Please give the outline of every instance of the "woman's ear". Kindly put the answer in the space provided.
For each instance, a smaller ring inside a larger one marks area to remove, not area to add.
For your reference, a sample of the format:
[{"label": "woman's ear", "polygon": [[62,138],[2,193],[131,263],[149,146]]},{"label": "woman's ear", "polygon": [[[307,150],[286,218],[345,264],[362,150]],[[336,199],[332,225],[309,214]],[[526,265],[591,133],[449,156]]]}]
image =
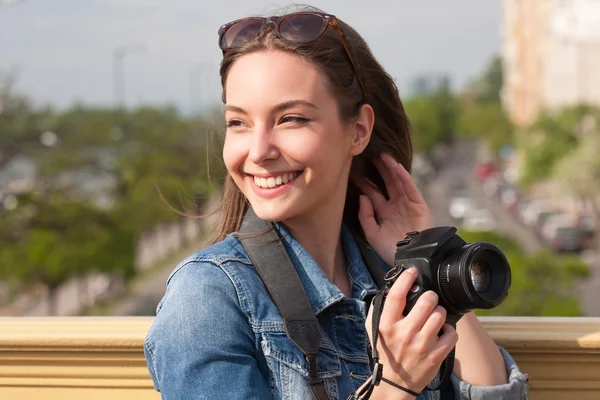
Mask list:
[{"label": "woman's ear", "polygon": [[375,117],[373,109],[369,104],[363,104],[359,113],[358,118],[352,123],[351,132],[353,136],[351,154],[354,156],[361,154],[369,143],[375,120]]}]

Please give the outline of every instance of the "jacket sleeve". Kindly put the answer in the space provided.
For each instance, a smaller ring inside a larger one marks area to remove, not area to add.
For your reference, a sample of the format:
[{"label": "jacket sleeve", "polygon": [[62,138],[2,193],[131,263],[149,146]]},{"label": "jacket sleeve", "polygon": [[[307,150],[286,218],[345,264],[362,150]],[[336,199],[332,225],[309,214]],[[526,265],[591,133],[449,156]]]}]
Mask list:
[{"label": "jacket sleeve", "polygon": [[144,350],[149,370],[156,390],[160,392],[163,400],[210,399],[222,398],[233,399],[271,399],[271,394],[269,386],[257,363],[255,338],[246,315],[242,309],[233,283],[221,268],[209,262],[191,261],[177,269],[169,281],[166,294],[159,305],[156,318],[146,337]]},{"label": "jacket sleeve", "polygon": [[520,371],[517,365],[508,352],[501,347],[499,347],[505,363],[509,380],[507,384],[492,386],[476,386],[460,379],[454,374],[452,374],[452,385],[454,392],[454,399],[459,400],[528,400],[528,376]]}]

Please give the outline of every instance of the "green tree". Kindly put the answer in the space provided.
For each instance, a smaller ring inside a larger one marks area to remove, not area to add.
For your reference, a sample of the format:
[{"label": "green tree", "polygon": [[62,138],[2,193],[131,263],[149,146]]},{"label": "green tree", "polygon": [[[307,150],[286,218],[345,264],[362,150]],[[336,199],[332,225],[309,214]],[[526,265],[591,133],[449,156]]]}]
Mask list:
[{"label": "green tree", "polygon": [[495,154],[504,146],[514,144],[514,129],[500,103],[489,102],[487,103],[473,103],[464,106],[458,122],[458,130],[463,138],[481,140],[486,143],[489,149]]},{"label": "green tree", "polygon": [[524,155],[524,167],[521,182],[526,185],[551,177],[554,165],[564,156],[577,147],[579,140],[577,128],[584,117],[590,113],[590,108],[586,106],[575,106],[573,107],[566,107],[556,112],[542,111],[534,124],[523,134],[519,144],[520,150]]},{"label": "green tree", "polygon": [[429,157],[437,145],[451,142],[454,138],[459,110],[458,104],[455,98],[450,91],[443,89],[430,95],[418,97],[408,100],[405,104],[405,108],[413,129],[413,142],[416,150]]},{"label": "green tree", "polygon": [[[174,108],[142,108],[132,111],[90,108],[79,105],[59,113],[48,109],[40,111],[31,109],[28,102],[16,103],[25,105],[21,108],[10,107],[11,117],[0,121],[0,155],[4,161],[21,154],[36,164],[37,172],[34,191],[20,194],[16,210],[0,211],[0,276],[13,282],[18,281],[25,285],[40,282],[48,287],[50,307],[54,310],[54,295],[57,287],[71,277],[99,271],[127,278],[134,274],[135,241],[140,234],[163,222],[176,220],[180,216],[170,206],[195,214],[203,199],[210,194],[213,186],[206,177],[209,171],[216,176],[222,175],[222,164],[215,155],[221,140],[214,123],[182,117]],[[40,134],[45,131],[53,131],[59,140],[48,148],[41,145]]]},{"label": "green tree", "polygon": [[480,141],[488,147],[492,154],[497,154],[500,149],[507,145],[514,145],[514,128],[502,107],[500,95],[503,83],[502,59],[498,56],[494,56],[490,61],[482,74],[465,88],[460,97],[461,113],[458,124],[458,130],[462,138]]},{"label": "green tree", "polygon": [[46,286],[48,295],[49,315],[56,315],[56,291],[59,286],[74,276],[87,274],[95,271],[99,271],[128,276],[133,275],[133,237],[124,230],[118,228],[118,221],[114,220],[107,212],[75,199],[70,198],[69,193],[55,191],[51,193],[32,193],[21,198],[17,209],[0,214],[0,223],[3,245],[0,251],[0,262],[3,278],[17,281],[25,287],[35,283],[41,283]]},{"label": "green tree", "polygon": [[500,95],[503,84],[503,66],[502,57],[495,55],[489,62],[486,68],[480,77],[470,84],[467,90],[472,92],[477,103],[500,103]]},{"label": "green tree", "polygon": [[[555,179],[565,191],[581,199],[591,205],[592,215],[596,227],[600,227],[600,111],[595,114],[588,114],[582,121],[577,130],[579,135],[578,142],[575,148],[561,157],[551,170],[553,179]],[[600,251],[600,234],[596,234],[596,249]]]}]

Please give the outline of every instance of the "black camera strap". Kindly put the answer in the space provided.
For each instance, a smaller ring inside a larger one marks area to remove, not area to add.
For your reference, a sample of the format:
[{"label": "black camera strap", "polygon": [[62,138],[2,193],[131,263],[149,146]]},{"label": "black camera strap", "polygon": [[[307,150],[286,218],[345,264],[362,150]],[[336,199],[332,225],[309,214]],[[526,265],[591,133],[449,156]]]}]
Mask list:
[{"label": "black camera strap", "polygon": [[309,370],[309,386],[316,400],[330,400],[323,381],[318,376],[316,357],[322,335],[318,321],[312,310],[311,304],[300,278],[283,245],[281,236],[273,224],[259,219],[250,207],[244,218],[240,232],[244,234],[239,236],[243,246],[279,310],[283,318],[286,332],[291,341],[297,345],[307,359]]},{"label": "black camera strap", "polygon": [[[282,238],[274,224],[258,218],[250,206],[243,220],[239,237],[242,244],[283,318],[286,332],[291,341],[302,351],[308,363],[310,388],[316,400],[330,400],[323,380],[318,375],[316,358],[322,335],[318,320],[314,314],[310,301],[298,274],[289,257],[282,242]],[[385,280],[385,272],[366,243],[355,234],[355,238],[364,261],[377,286],[381,289],[373,299],[373,307],[372,336],[373,340],[372,359],[373,374],[369,385],[365,385],[360,393],[352,395],[349,399],[369,399],[374,387],[382,380],[382,368],[376,348],[379,330],[379,323],[386,297],[392,284]],[[442,389],[449,383],[454,364],[454,348],[441,366],[442,374],[440,384],[433,388],[423,389],[433,391]]]}]

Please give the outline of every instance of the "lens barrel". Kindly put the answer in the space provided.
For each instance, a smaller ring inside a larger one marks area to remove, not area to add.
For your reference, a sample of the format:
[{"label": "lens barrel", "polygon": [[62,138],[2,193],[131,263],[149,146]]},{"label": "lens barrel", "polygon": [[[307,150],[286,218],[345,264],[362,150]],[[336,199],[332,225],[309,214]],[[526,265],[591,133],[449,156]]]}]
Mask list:
[{"label": "lens barrel", "polygon": [[511,273],[509,264],[502,251],[495,246],[488,243],[477,242],[466,244],[452,252],[449,256],[440,262],[437,276],[440,292],[448,304],[459,312],[464,313],[474,309],[489,309],[498,306],[506,298],[511,282]]}]

